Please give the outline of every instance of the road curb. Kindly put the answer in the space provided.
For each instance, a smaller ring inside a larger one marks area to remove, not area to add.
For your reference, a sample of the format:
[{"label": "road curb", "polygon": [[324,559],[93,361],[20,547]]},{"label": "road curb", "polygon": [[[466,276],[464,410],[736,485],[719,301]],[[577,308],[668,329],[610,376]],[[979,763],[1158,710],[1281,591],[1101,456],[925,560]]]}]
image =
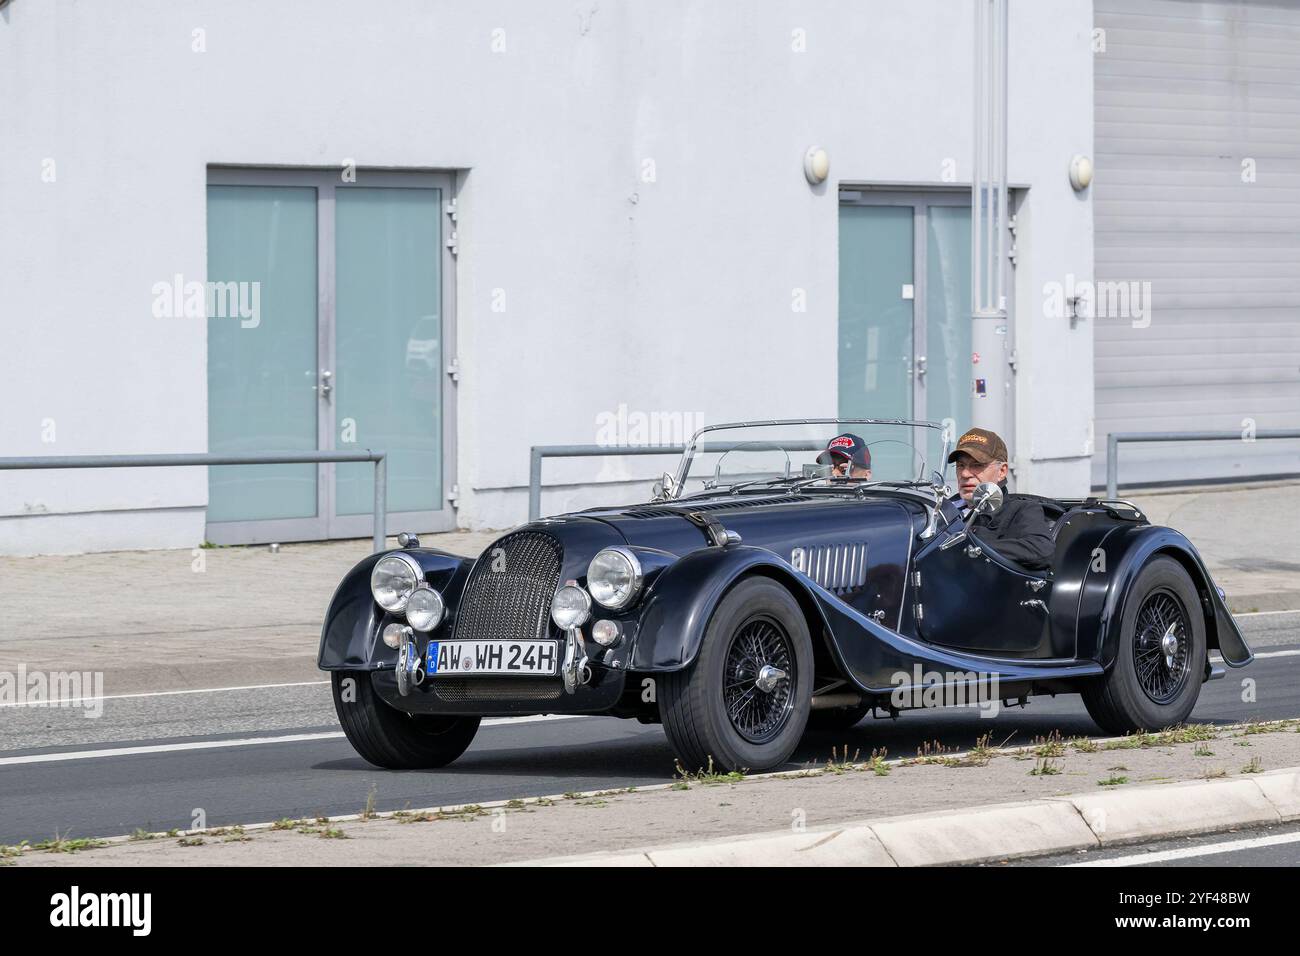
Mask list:
[{"label": "road curb", "polygon": [[1198,782],[1171,783],[1100,793],[1090,793],[843,823],[795,833],[765,833],[684,844],[673,844],[628,851],[547,858],[504,864],[508,866],[620,866],[647,867],[694,866],[910,866],[965,865],[1096,848],[1153,839],[1300,820],[1300,768],[1287,768],[1245,777]]}]

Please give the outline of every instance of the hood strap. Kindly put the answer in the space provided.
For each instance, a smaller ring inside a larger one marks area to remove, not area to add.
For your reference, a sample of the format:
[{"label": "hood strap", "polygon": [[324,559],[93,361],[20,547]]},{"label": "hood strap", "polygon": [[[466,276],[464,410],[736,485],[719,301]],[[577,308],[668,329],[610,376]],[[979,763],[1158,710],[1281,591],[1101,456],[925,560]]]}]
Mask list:
[{"label": "hood strap", "polygon": [[686,519],[704,531],[711,544],[717,547],[725,547],[729,541],[727,531],[717,519],[708,513],[693,511],[682,514]]}]

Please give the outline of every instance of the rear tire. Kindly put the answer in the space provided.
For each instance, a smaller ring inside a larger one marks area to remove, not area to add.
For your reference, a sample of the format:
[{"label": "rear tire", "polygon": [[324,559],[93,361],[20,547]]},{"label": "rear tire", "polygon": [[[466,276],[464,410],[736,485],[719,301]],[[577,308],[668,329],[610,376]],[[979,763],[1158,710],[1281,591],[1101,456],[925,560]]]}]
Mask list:
[{"label": "rear tire", "polygon": [[373,688],[370,673],[362,671],[333,671],[331,681],[335,708],[346,737],[361,757],[370,763],[385,769],[427,769],[445,766],[459,757],[470,746],[482,718],[407,714],[388,705]]},{"label": "rear tire", "polygon": [[1138,574],[1124,606],[1118,654],[1108,673],[1083,690],[1082,696],[1089,714],[1103,730],[1116,735],[1157,730],[1183,723],[1194,708],[1204,676],[1207,651],[1204,618],[1196,588],[1180,562],[1161,555],[1149,561]]},{"label": "rear tire", "polygon": [[[716,771],[764,771],[783,765],[793,753],[805,729],[809,716],[813,675],[813,653],[808,627],[799,604],[785,587],[766,577],[750,577],[737,584],[719,603],[708,626],[697,658],[688,668],[660,676],[658,699],[661,719],[674,752],[684,769],[691,772],[711,767]],[[762,678],[764,664],[769,668],[766,679]],[[773,667],[785,674],[774,678]]]}]

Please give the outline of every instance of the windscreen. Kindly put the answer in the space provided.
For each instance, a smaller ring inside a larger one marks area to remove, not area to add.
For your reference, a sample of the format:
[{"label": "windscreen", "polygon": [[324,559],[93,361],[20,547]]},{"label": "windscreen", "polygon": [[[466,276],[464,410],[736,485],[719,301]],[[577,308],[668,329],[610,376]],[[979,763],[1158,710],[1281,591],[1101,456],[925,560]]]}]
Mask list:
[{"label": "windscreen", "polygon": [[943,464],[928,466],[924,455],[928,438],[937,434],[937,426],[891,423],[874,423],[832,420],[825,422],[783,422],[717,426],[703,430],[687,448],[678,478],[685,478],[679,494],[690,494],[713,488],[731,488],[741,485],[759,487],[817,477],[832,481],[928,482],[932,471],[943,469]]}]

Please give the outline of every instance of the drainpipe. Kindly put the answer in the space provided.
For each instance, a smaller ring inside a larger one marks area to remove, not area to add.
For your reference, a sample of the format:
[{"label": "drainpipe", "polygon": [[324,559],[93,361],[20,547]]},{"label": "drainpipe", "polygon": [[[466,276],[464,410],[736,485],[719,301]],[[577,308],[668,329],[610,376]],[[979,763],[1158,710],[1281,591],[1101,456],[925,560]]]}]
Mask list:
[{"label": "drainpipe", "polygon": [[1008,0],[974,0],[975,10],[973,161],[972,178],[972,350],[978,361],[972,360],[971,424],[998,432],[1011,444],[1007,429],[1011,397],[1010,350],[1007,303],[1009,276],[1007,249],[1008,202],[1007,189],[1007,74]]}]

